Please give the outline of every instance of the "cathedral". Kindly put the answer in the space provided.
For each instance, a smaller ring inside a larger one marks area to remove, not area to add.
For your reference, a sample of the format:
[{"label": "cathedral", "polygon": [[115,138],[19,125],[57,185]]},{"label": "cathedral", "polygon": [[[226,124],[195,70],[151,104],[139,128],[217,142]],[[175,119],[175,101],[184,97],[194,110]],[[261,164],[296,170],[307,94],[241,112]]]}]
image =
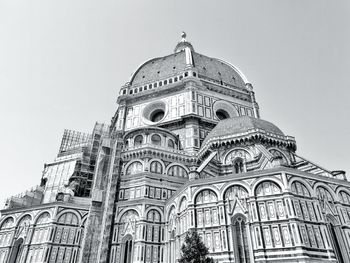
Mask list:
[{"label": "cathedral", "polygon": [[238,68],[228,62],[198,53],[183,33],[182,38],[169,55],[150,59],[139,66],[126,84],[120,88],[116,110],[109,124],[96,123],[91,133],[65,130],[57,156],[52,162],[45,164],[39,185],[19,195],[8,198],[0,218],[0,263],[54,262],[63,263],[176,263],[181,256],[181,248],[187,230],[196,230],[216,263],[271,263],[283,262],[314,263],[325,262],[350,263],[350,186],[344,171],[330,171],[298,155],[295,138],[284,133],[274,124],[260,118],[260,111],[252,85]]}]

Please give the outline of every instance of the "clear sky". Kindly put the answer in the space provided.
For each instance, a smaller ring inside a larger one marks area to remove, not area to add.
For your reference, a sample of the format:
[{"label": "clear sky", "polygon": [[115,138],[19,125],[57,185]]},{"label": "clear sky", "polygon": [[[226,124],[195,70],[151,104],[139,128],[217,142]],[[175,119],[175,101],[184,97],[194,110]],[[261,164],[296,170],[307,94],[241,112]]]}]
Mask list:
[{"label": "clear sky", "polygon": [[298,154],[330,170],[346,170],[350,175],[350,112],[348,104],[350,97],[350,0],[262,1],[202,1],[134,1],[50,0],[40,1],[0,0],[0,157],[0,200],[39,184],[44,163],[52,161],[56,156],[64,128],[91,132],[95,121],[108,123],[115,112],[117,91],[123,85],[142,62],[151,58],[170,54],[179,40],[181,31],[186,31],[187,37],[197,51],[206,55],[223,59],[239,67],[254,86],[256,97],[260,105],[262,118],[273,122],[287,134],[297,137]]}]

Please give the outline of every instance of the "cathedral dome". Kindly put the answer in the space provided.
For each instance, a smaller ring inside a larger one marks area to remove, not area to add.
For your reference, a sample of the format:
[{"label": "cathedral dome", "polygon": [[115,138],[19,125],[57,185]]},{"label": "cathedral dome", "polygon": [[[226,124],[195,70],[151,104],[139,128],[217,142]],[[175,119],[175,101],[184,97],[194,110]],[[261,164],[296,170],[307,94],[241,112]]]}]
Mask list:
[{"label": "cathedral dome", "polygon": [[147,61],[140,66],[131,77],[129,84],[134,87],[146,85],[157,81],[180,75],[189,69],[190,69],[198,73],[198,78],[205,80],[228,86],[237,87],[242,89],[246,89],[246,84],[249,83],[247,79],[239,69],[229,63],[219,59],[209,57],[201,54],[194,51],[193,45],[184,38],[187,35],[182,35],[182,40],[176,45],[174,53],[163,57],[154,58]]}]

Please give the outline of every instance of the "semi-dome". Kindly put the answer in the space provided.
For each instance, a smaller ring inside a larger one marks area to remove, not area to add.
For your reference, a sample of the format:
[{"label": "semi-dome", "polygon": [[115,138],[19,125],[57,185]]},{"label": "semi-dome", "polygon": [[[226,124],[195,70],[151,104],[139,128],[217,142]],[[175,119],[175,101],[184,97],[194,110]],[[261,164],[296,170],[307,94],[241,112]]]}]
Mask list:
[{"label": "semi-dome", "polygon": [[208,149],[214,145],[219,145],[223,143],[254,139],[259,139],[265,141],[269,140],[281,143],[290,146],[294,149],[296,147],[294,138],[290,136],[286,136],[278,127],[270,122],[260,119],[254,117],[246,116],[239,116],[232,118],[221,120],[215,127],[207,136],[203,142],[202,147],[199,152],[199,155],[203,155]]},{"label": "semi-dome", "polygon": [[138,68],[132,76],[129,82],[130,85],[135,87],[140,86],[181,74],[190,68],[198,73],[198,77],[202,79],[216,82],[220,84],[242,88],[246,89],[245,85],[249,82],[239,69],[229,63],[219,59],[209,57],[196,52],[194,50],[193,46],[183,36],[182,40],[175,46],[175,53],[162,57],[154,58],[147,61],[140,66]]},{"label": "semi-dome", "polygon": [[279,136],[284,136],[284,133],[275,125],[270,122],[260,119],[252,117],[246,116],[238,116],[220,121],[212,131],[207,135],[206,140],[216,137],[222,137],[228,135],[233,135],[240,134],[254,130],[261,130],[267,133],[270,133]]}]

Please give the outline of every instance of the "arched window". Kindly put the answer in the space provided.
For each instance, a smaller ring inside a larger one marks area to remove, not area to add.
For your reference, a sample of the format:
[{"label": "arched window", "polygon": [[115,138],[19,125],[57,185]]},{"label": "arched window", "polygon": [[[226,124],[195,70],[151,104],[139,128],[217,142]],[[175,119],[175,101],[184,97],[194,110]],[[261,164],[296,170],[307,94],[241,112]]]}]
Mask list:
[{"label": "arched window", "polygon": [[66,212],[59,217],[58,222],[60,224],[64,225],[68,225],[77,226],[79,223],[78,218],[74,213],[70,212]]},{"label": "arched window", "polygon": [[152,163],[151,161],[150,168],[150,172],[155,173],[162,174],[163,172],[163,168],[161,163],[157,161],[153,161]]},{"label": "arched window", "polygon": [[245,150],[241,149],[235,149],[231,151],[226,155],[224,163],[228,165],[233,165],[235,161],[236,160],[240,159],[246,162],[252,160],[252,158],[249,152]]},{"label": "arched window", "polygon": [[159,223],[161,221],[161,217],[159,212],[157,210],[153,209],[151,209],[147,214],[147,221],[153,223]]},{"label": "arched window", "polygon": [[175,210],[175,209],[174,205],[170,210],[168,216],[169,226],[169,230],[173,230],[176,226],[175,224],[176,214],[177,214]]},{"label": "arched window", "polygon": [[244,171],[244,162],[242,158],[236,158],[233,162],[233,169],[235,174],[243,173]]},{"label": "arched window", "polygon": [[339,198],[342,203],[346,204],[350,204],[350,196],[347,192],[343,191],[340,191],[339,194]]},{"label": "arched window", "polygon": [[180,213],[186,209],[187,207],[187,201],[186,197],[183,197],[180,203],[179,210]]},{"label": "arched window", "polygon": [[24,239],[22,238],[20,238],[16,240],[12,248],[10,257],[9,262],[10,263],[15,263],[20,262],[20,260],[22,255],[23,249],[23,245]]},{"label": "arched window", "polygon": [[133,236],[129,235],[123,240],[123,251],[124,249],[123,256],[123,263],[131,263],[133,255],[132,256],[133,248],[133,242],[132,237]]},{"label": "arched window", "polygon": [[[56,228],[52,241],[57,244],[71,245],[75,244],[79,244],[82,238],[82,233],[78,216],[74,212],[66,211],[58,217]],[[64,254],[56,249],[52,250],[49,261],[56,262],[63,262]],[[76,251],[66,251],[67,255],[65,257],[69,258],[73,254],[74,259]],[[42,238],[38,237],[39,241]]]},{"label": "arched window", "polygon": [[23,217],[20,221],[17,226],[17,232],[19,235],[21,231],[22,234],[22,230],[26,228],[30,225],[31,217],[30,215],[27,215]]},{"label": "arched window", "polygon": [[211,190],[203,190],[196,196],[195,203],[198,204],[204,204],[213,202],[217,202],[217,196],[215,192]]},{"label": "arched window", "polygon": [[160,135],[156,134],[153,134],[151,138],[151,140],[152,144],[160,146],[161,144],[161,139]]},{"label": "arched window", "polygon": [[234,186],[229,187],[226,191],[224,195],[224,199],[227,200],[232,200],[236,198],[240,199],[238,200],[243,200],[248,197],[248,193],[246,189],[243,187],[238,185],[234,185]]},{"label": "arched window", "polygon": [[51,217],[50,218],[50,214],[48,212],[44,212],[44,213],[40,215],[38,219],[36,221],[36,225],[41,225],[45,224],[49,222]]},{"label": "arched window", "polygon": [[271,181],[265,181],[261,183],[260,183],[256,189],[255,193],[257,197],[258,196],[267,196],[276,194],[280,194],[281,192],[281,188],[275,183]]},{"label": "arched window", "polygon": [[334,202],[334,199],[332,195],[325,187],[319,186],[316,191],[317,195],[320,199],[325,200],[332,203]]},{"label": "arched window", "polygon": [[121,236],[124,236],[122,240],[122,253],[119,253],[120,257],[117,262],[121,262],[128,263],[132,262],[133,254],[133,239],[131,235],[128,233],[135,233],[136,231],[136,223],[139,219],[139,217],[138,213],[134,210],[128,210],[121,217],[117,227],[119,228],[119,232]]},{"label": "arched window", "polygon": [[287,164],[288,162],[285,156],[279,151],[275,149],[270,149],[269,151],[276,159],[280,160],[282,164]]},{"label": "arched window", "polygon": [[141,135],[137,135],[134,140],[134,146],[141,146],[143,143],[143,136]]},{"label": "arched window", "polygon": [[[15,220],[11,217],[9,217],[5,219],[0,226],[0,247],[10,246],[12,242],[13,228],[15,226],[14,221]],[[6,250],[5,251],[0,251],[0,257],[0,262],[5,262],[5,252],[7,257],[8,256]],[[2,254],[1,254],[2,252],[4,253]]]},{"label": "arched window", "polygon": [[176,242],[175,238],[176,234],[175,232],[176,222],[175,224],[176,218],[176,212],[174,207],[172,207],[168,215],[169,226],[168,229],[169,243],[169,247],[168,254],[170,259],[172,259],[171,263],[173,263],[176,256],[175,243]]},{"label": "arched window", "polygon": [[14,219],[11,217],[10,217],[6,219],[2,224],[0,228],[0,230],[8,229],[13,227],[14,225]]},{"label": "arched window", "polygon": [[[36,244],[40,243],[47,242],[49,238],[49,233],[48,222],[49,224],[51,218],[49,213],[48,212],[44,212],[44,213],[40,215],[38,219],[36,221],[32,239],[32,244]],[[41,258],[43,257],[42,253],[44,252],[40,250],[39,251],[40,253],[39,258]]]},{"label": "arched window", "polygon": [[249,243],[248,242],[247,230],[245,218],[243,216],[239,216],[234,220],[233,225],[233,236],[235,239],[234,245],[235,247],[235,253],[237,260],[238,263],[250,263]]},{"label": "arched window", "polygon": [[311,197],[311,195],[309,191],[306,186],[302,183],[297,181],[294,181],[291,186],[292,193],[295,193],[293,194],[304,196]]},{"label": "arched window", "polygon": [[184,177],[187,178],[188,176],[188,174],[186,170],[182,167],[178,165],[173,165],[175,166],[171,166],[168,170],[167,174],[170,176]]},{"label": "arched window", "polygon": [[185,233],[188,229],[188,223],[187,218],[188,220],[186,213],[184,213],[187,207],[187,201],[186,197],[183,197],[180,202],[179,206],[179,210],[180,214],[178,218],[178,229],[180,234],[181,234]]},{"label": "arched window", "polygon": [[123,214],[123,215],[120,220],[120,223],[125,224],[131,221],[133,221],[139,218],[138,213],[134,210],[129,210],[127,211]]},{"label": "arched window", "polygon": [[175,147],[174,141],[170,139],[168,141],[168,147],[174,149]]},{"label": "arched window", "polygon": [[134,162],[128,166],[126,171],[126,175],[131,175],[135,174],[140,173],[143,171],[143,166],[141,162],[137,161],[135,162]]}]

